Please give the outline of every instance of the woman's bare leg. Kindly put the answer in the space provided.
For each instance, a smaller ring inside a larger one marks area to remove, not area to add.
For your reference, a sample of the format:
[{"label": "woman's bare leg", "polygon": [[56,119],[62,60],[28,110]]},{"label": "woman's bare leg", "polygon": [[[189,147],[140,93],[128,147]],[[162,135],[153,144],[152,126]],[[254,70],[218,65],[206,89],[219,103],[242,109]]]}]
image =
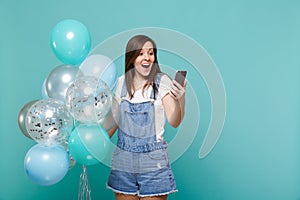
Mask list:
[{"label": "woman's bare leg", "polygon": [[166,200],[168,196],[169,195],[164,195],[160,196],[146,197],[140,198],[140,200]]},{"label": "woman's bare leg", "polygon": [[116,200],[138,200],[139,199],[137,195],[129,195],[117,193],[115,193]]}]

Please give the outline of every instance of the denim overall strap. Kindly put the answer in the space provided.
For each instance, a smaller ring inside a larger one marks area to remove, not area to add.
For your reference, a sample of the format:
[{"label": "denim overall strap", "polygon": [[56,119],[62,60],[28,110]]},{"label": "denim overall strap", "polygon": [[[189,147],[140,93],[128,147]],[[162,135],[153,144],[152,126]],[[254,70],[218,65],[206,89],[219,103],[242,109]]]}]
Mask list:
[{"label": "denim overall strap", "polygon": [[[127,90],[126,83],[125,80],[122,86],[121,94],[121,98],[125,98],[127,94]],[[154,100],[155,98],[155,94],[153,88],[150,95],[150,99]],[[155,81],[158,83],[154,83],[157,85],[158,88],[159,82]]]},{"label": "denim overall strap", "polygon": [[125,98],[127,94],[127,89],[125,79],[124,82],[122,86],[121,97],[121,98]]},{"label": "denim overall strap", "polygon": [[149,101],[138,103],[132,103],[125,98],[127,94],[126,84],[124,81],[122,88],[121,94],[120,113],[120,120],[118,132],[118,139],[117,146],[121,149],[131,152],[149,152],[160,149],[166,149],[166,143],[163,141],[160,142],[156,141],[155,123],[154,102],[154,90],[152,89]]}]

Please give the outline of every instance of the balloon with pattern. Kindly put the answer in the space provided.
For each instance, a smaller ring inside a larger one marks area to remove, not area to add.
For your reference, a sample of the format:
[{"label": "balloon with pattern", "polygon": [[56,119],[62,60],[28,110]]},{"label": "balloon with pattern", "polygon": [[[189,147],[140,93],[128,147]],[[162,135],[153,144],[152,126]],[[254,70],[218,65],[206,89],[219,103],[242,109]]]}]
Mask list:
[{"label": "balloon with pattern", "polygon": [[99,123],[100,120],[106,116],[111,107],[112,96],[109,88],[106,83],[101,80],[91,76],[82,76],[74,81],[68,89],[66,95],[66,104],[69,111],[73,115],[74,119],[82,123],[86,123],[90,124],[95,123]]},{"label": "balloon with pattern", "polygon": [[73,119],[71,115],[64,104],[58,100],[50,98],[48,99],[43,99],[36,102],[32,105],[28,111],[26,119],[26,128],[30,136],[39,143],[49,146],[59,144],[65,142],[70,134],[73,128]]}]

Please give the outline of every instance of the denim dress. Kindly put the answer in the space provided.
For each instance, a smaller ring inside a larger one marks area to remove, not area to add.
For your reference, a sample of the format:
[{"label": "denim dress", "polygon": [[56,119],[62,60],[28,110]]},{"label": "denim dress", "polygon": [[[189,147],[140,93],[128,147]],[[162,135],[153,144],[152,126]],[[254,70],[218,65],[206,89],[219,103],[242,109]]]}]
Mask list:
[{"label": "denim dress", "polygon": [[[111,175],[109,179],[108,186],[115,191],[127,194],[138,194],[141,196],[152,196],[169,193],[176,190],[176,187],[173,174],[171,169],[167,152],[167,143],[163,140],[158,140],[156,132],[155,123],[156,118],[155,115],[156,105],[160,106],[162,109],[162,104],[157,104],[155,97],[155,93],[153,88],[151,88],[151,94],[148,100],[138,103],[133,103],[126,99],[127,91],[125,81],[123,82],[122,88],[120,105],[118,135],[117,147],[113,156],[111,168]],[[152,185],[143,186],[142,183],[154,181]],[[155,85],[159,86],[159,78]],[[145,181],[146,176],[151,181]],[[125,186],[126,184],[134,186],[135,187]],[[112,180],[114,179],[119,179],[122,181]],[[128,178],[127,176],[132,176],[132,178]],[[129,180],[133,183],[128,183]]]}]

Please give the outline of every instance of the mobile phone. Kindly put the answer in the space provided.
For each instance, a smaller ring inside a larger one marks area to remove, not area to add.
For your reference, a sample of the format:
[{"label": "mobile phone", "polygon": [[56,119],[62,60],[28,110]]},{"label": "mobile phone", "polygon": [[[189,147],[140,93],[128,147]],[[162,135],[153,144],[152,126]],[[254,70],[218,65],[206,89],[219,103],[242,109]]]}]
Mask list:
[{"label": "mobile phone", "polygon": [[184,82],[186,77],[187,71],[183,70],[179,70],[178,72],[177,70],[175,77],[175,82],[176,80],[179,84],[183,86]]}]

